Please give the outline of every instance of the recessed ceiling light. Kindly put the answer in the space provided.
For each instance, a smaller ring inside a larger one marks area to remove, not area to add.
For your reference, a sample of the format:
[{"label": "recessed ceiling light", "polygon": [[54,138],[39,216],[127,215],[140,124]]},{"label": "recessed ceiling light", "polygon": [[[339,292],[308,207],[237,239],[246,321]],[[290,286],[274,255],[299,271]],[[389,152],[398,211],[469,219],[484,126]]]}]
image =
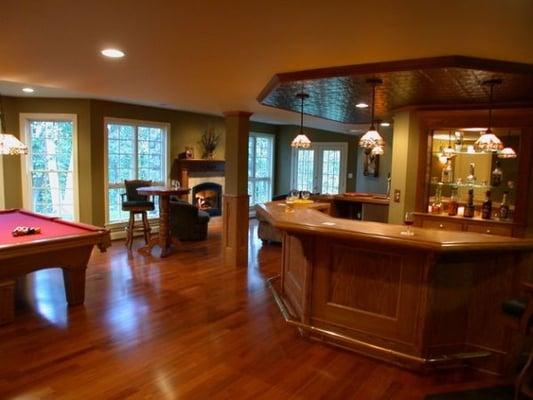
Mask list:
[{"label": "recessed ceiling light", "polygon": [[382,122],[381,121],[380,126],[387,127],[391,126],[390,125],[390,123],[388,122]]},{"label": "recessed ceiling light", "polygon": [[359,108],[367,108],[369,107],[368,104],[367,104],[363,102],[356,104],[356,107]]},{"label": "recessed ceiling light", "polygon": [[35,90],[33,88],[29,87],[26,87],[22,89],[23,92],[28,93],[33,93]]},{"label": "recessed ceiling light", "polygon": [[124,57],[125,53],[122,51],[118,49],[113,48],[109,48],[101,51],[101,54],[107,57],[112,58],[120,58]]}]

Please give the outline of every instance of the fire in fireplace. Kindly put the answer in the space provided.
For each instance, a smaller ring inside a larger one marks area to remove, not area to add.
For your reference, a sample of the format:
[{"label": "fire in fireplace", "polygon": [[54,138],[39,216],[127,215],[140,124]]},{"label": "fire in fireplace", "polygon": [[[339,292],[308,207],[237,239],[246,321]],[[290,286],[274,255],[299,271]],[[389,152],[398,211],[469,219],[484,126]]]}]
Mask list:
[{"label": "fire in fireplace", "polygon": [[222,193],[222,186],[216,183],[212,182],[205,182],[197,185],[192,188],[192,198],[193,204],[201,210],[205,211],[210,214],[208,215],[215,216],[221,215]]}]

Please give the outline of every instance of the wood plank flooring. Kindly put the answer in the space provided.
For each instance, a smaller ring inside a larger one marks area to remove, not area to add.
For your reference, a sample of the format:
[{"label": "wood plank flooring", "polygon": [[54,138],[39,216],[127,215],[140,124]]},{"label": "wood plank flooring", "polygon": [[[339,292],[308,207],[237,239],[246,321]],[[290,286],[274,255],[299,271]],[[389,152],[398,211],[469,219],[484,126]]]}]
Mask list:
[{"label": "wood plank flooring", "polygon": [[[21,285],[15,323],[0,328],[0,399],[303,399],[422,399],[426,394],[500,383],[500,379],[468,371],[422,376],[345,351],[301,338],[294,329],[285,324],[265,284],[265,279],[278,273],[281,251],[279,246],[262,244],[256,239],[256,223],[251,223],[249,249],[250,259],[248,269],[224,268],[220,258],[221,238],[220,220],[210,224],[209,240],[203,242],[185,243],[182,250],[163,260],[128,252],[121,241],[114,242],[107,253],[94,252],[87,273],[85,306],[69,308],[65,304],[61,272],[55,269],[40,271],[27,277]],[[141,241],[136,241],[133,248],[141,247]]]}]

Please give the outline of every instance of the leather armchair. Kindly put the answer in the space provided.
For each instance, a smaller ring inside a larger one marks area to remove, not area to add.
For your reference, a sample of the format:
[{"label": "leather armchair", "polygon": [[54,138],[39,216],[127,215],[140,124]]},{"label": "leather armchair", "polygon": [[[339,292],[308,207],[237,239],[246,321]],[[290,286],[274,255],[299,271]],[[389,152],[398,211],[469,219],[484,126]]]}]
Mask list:
[{"label": "leather armchair", "polygon": [[170,200],[170,231],[172,236],[184,241],[191,240],[205,240],[207,237],[207,231],[210,218],[209,214],[200,210],[195,206],[185,201],[177,199]]}]

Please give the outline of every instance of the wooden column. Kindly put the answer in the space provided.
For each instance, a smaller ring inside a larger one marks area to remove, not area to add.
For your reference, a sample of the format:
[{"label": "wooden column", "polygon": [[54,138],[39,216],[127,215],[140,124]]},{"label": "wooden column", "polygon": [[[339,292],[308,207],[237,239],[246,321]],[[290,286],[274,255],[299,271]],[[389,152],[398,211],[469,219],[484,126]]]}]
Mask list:
[{"label": "wooden column", "polygon": [[248,229],[249,225],[248,174],[248,153],[249,119],[252,113],[238,111],[224,113],[226,124],[225,157],[226,162],[225,175],[225,193],[223,199],[223,250],[224,262],[225,266],[247,267],[248,259]]}]

